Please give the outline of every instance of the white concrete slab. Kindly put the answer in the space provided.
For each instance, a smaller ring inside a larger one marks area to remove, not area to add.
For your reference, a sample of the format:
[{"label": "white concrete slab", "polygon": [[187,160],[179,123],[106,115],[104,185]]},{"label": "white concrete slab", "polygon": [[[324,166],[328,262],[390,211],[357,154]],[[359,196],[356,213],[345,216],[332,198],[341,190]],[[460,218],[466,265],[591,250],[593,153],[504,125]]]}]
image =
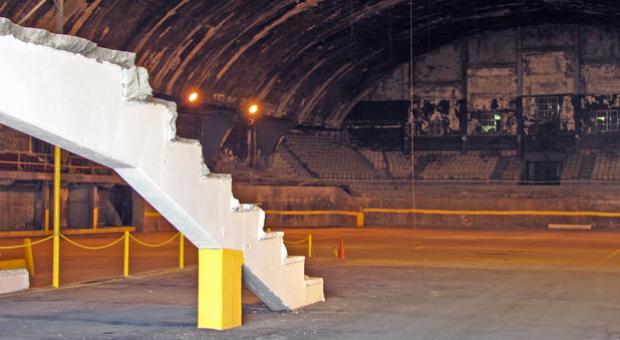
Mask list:
[{"label": "white concrete slab", "polygon": [[27,290],[29,287],[29,272],[25,269],[11,269],[9,270],[0,270],[0,294],[4,294],[17,292]]}]

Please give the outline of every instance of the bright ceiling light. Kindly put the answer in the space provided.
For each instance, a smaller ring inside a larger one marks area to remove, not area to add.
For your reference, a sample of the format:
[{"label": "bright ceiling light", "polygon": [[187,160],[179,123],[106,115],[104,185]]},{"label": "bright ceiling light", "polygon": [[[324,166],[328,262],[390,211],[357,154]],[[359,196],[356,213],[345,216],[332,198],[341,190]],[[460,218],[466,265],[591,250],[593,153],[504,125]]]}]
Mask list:
[{"label": "bright ceiling light", "polygon": [[248,110],[249,114],[254,115],[258,113],[259,108],[257,104],[251,104],[248,108]]},{"label": "bright ceiling light", "polygon": [[190,93],[187,98],[189,102],[193,103],[197,101],[199,97],[199,96],[198,92],[194,91]]}]

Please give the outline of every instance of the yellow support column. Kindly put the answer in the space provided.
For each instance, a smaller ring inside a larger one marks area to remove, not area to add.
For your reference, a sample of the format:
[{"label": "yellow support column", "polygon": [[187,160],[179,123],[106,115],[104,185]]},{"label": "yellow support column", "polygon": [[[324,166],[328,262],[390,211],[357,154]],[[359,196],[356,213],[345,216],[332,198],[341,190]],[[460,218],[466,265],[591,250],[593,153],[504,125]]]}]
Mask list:
[{"label": "yellow support column", "polygon": [[24,246],[24,257],[26,265],[27,268],[31,277],[34,277],[36,273],[35,272],[34,260],[33,256],[32,247],[32,242],[30,238],[26,238],[23,240]]},{"label": "yellow support column", "polygon": [[224,249],[198,249],[198,328],[203,328],[223,330],[241,326],[242,322],[241,279],[241,267],[243,263],[243,252],[238,250]]},{"label": "yellow support column", "polygon": [[49,230],[50,214],[49,214],[50,212],[48,208],[46,208],[44,212],[44,230],[46,234]]},{"label": "yellow support column", "polygon": [[53,257],[52,280],[52,285],[55,289],[59,287],[60,253],[60,191],[61,159],[61,149],[57,146],[54,147],[54,175],[53,198],[53,226],[54,230],[53,245]]},{"label": "yellow support column", "polygon": [[308,237],[308,245],[307,256],[308,258],[312,258],[312,234],[309,234]]},{"label": "yellow support column", "polygon": [[98,225],[98,208],[93,208],[92,216],[93,214],[92,227],[93,229],[97,229]]},{"label": "yellow support column", "polygon": [[124,277],[128,277],[129,275],[129,246],[130,236],[129,231],[125,231],[124,234],[124,247],[123,268],[123,273]]},{"label": "yellow support column", "polygon": [[364,217],[364,212],[362,211],[360,211],[357,215],[356,221],[357,227],[364,227],[364,222],[365,224]]},{"label": "yellow support column", "polygon": [[179,236],[179,268],[182,269],[184,268],[185,261],[183,260],[185,259],[184,254],[185,247],[184,244],[184,236],[185,235],[181,234]]}]

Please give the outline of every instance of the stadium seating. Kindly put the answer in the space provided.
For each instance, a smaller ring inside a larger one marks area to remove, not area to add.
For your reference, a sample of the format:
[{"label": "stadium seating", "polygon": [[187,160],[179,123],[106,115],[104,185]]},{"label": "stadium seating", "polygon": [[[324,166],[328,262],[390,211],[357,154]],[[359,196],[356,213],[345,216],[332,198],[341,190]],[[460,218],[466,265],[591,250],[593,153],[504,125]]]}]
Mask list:
[{"label": "stadium seating", "polygon": [[412,166],[411,157],[400,152],[394,151],[385,152],[386,159],[388,166],[389,173],[392,177],[397,178],[411,178]]},{"label": "stadium seating", "polygon": [[[491,153],[487,151],[415,151],[413,161],[410,155],[400,151],[378,151],[365,148],[357,148],[335,133],[332,134],[294,131],[286,136],[285,141],[272,156],[272,160],[268,168],[267,175],[280,178],[306,178],[311,177],[325,179],[360,180],[393,179],[391,180],[412,179],[412,167],[415,180],[451,181],[507,181],[516,182],[523,179],[525,161],[517,155],[516,150],[498,151]],[[575,180],[592,180],[613,181],[620,180],[620,151],[586,150],[568,152],[562,167],[561,179],[566,181]],[[377,188],[356,183],[350,185],[351,192],[363,196],[367,192],[376,192]],[[395,189],[386,194],[390,196],[400,196],[407,195],[403,190]]]},{"label": "stadium seating", "polygon": [[286,141],[287,145],[291,150],[305,165],[310,170],[321,178],[332,179],[370,179],[379,177],[380,173],[376,171],[371,163],[356,150],[347,144],[337,142],[333,139],[326,135],[308,134],[290,134],[286,136]]},{"label": "stadium seating", "polygon": [[616,151],[611,152],[599,152],[596,157],[596,161],[594,164],[594,168],[592,174],[592,180],[620,180],[620,154]]},{"label": "stadium seating", "polygon": [[576,153],[574,154],[569,154],[566,159],[563,165],[561,177],[562,180],[575,180],[579,179],[579,177],[581,166],[581,158],[582,158],[580,153]]},{"label": "stadium seating", "polygon": [[498,157],[490,156],[484,156],[479,152],[470,152],[463,154],[457,151],[442,151],[434,154],[438,155],[435,162],[430,162],[420,174],[420,179],[433,180],[489,180],[497,163]]},{"label": "stadium seating", "polygon": [[508,181],[517,181],[521,180],[523,176],[524,166],[524,161],[519,158],[515,156],[511,157],[508,164],[500,179]]},{"label": "stadium seating", "polygon": [[279,178],[303,178],[314,177],[312,173],[305,169],[286,146],[280,146],[272,156],[270,164],[267,170],[267,175]]},{"label": "stadium seating", "polygon": [[387,165],[386,160],[382,151],[376,151],[366,148],[362,148],[358,151],[373,165],[373,167],[381,173],[385,174],[387,170]]}]

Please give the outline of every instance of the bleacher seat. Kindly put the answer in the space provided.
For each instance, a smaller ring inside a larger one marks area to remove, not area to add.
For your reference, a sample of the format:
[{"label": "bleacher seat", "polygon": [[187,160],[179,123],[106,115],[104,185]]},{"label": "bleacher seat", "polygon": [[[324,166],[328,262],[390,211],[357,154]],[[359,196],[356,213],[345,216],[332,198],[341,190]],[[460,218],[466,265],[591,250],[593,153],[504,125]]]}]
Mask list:
[{"label": "bleacher seat", "polygon": [[563,165],[561,177],[562,180],[575,180],[579,178],[579,176],[581,165],[581,153],[575,153],[568,155],[566,160]]},{"label": "bleacher seat", "polygon": [[361,148],[360,153],[372,164],[375,169],[381,173],[385,173],[387,169],[385,158],[382,151],[377,151],[366,148]]},{"label": "bleacher seat", "polygon": [[312,172],[316,173],[319,177],[329,179],[370,179],[379,177],[379,173],[374,168],[371,163],[356,150],[347,144],[337,142],[328,136],[308,133],[301,134],[297,133],[293,133],[286,136],[286,143],[291,150]]},{"label": "bleacher seat", "polygon": [[411,157],[400,152],[395,151],[385,152],[386,159],[388,163],[389,172],[392,177],[397,178],[411,178],[412,172],[412,164]]},{"label": "bleacher seat", "polygon": [[620,180],[620,154],[617,152],[599,152],[596,156],[596,161],[594,165],[594,169],[592,173],[592,179],[595,180],[614,180],[612,181]]},{"label": "bleacher seat", "polygon": [[497,163],[498,157],[492,156],[485,156],[478,152],[470,152],[463,154],[458,151],[441,151],[433,154],[437,156],[435,161],[429,162],[421,173],[419,178],[429,180],[489,180],[494,169]]}]

